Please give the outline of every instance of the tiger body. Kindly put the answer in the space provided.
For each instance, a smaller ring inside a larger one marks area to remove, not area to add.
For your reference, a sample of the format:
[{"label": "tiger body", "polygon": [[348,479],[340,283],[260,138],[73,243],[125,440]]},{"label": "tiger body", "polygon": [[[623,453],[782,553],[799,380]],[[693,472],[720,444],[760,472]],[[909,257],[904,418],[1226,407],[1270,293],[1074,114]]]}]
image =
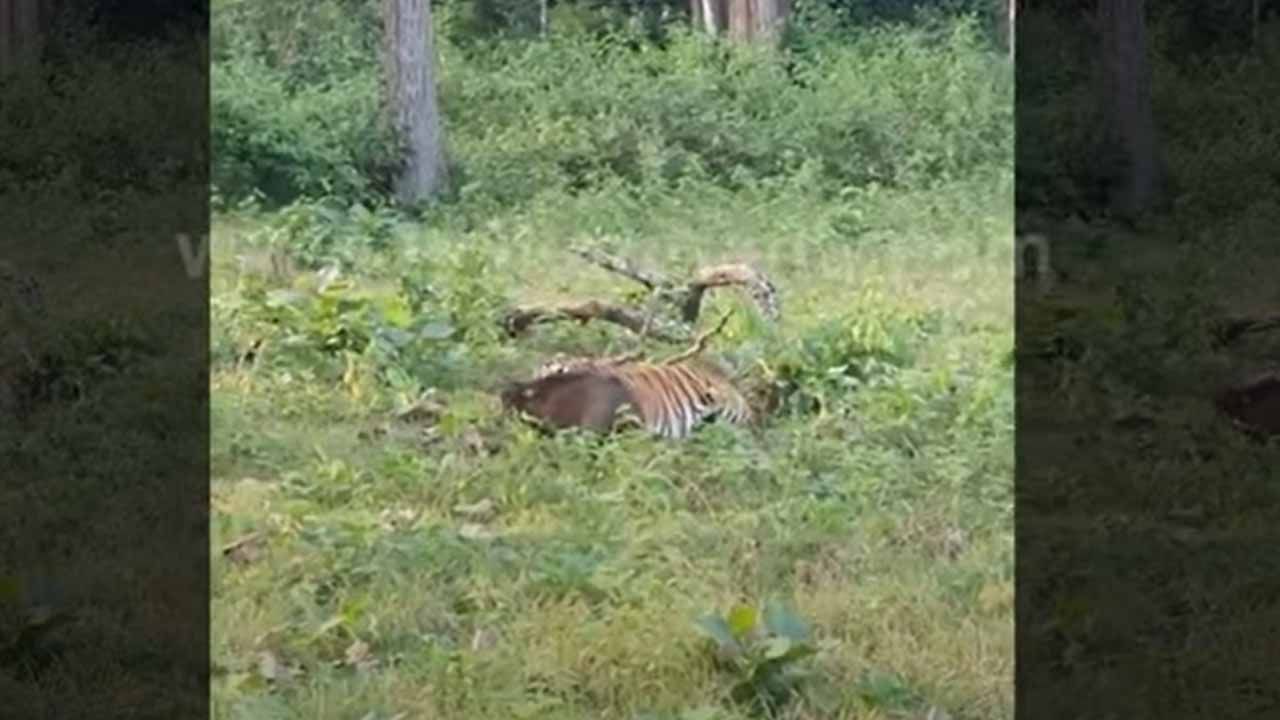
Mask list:
[{"label": "tiger body", "polygon": [[605,431],[612,429],[628,406],[634,410],[641,424],[651,433],[669,439],[685,438],[700,424],[714,418],[742,426],[753,421],[753,414],[746,400],[720,371],[704,363],[684,362],[664,364],[589,358],[556,359],[543,365],[532,380],[504,393],[504,405],[520,409],[559,427],[574,425]]}]

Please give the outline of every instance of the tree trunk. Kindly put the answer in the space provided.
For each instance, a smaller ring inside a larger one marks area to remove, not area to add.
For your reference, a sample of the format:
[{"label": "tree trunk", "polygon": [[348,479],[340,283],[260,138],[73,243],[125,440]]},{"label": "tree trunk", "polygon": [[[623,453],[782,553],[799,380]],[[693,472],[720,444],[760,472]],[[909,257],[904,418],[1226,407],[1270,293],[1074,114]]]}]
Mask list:
[{"label": "tree trunk", "polygon": [[38,58],[42,47],[42,15],[39,0],[0,0],[0,75],[9,73]]},{"label": "tree trunk", "polygon": [[418,203],[444,190],[448,182],[444,149],[444,137],[439,115],[435,83],[435,62],[430,0],[384,0],[385,54],[389,109],[397,139],[402,149],[402,164],[395,182],[395,191],[399,201],[406,204]]},{"label": "tree trunk", "polygon": [[728,10],[726,0],[690,0],[691,18],[695,27],[699,27],[708,35],[717,36],[727,29],[727,22]]},{"label": "tree trunk", "polygon": [[736,42],[764,41],[770,43],[776,43],[780,37],[782,28],[790,8],[789,0],[728,0],[727,8],[728,12],[727,27],[730,39]]},{"label": "tree trunk", "polygon": [[1098,3],[1098,30],[1101,36],[1102,107],[1105,125],[1106,156],[1115,157],[1117,171],[1110,179],[1109,191],[1112,208],[1122,215],[1132,218],[1152,208],[1158,200],[1163,180],[1151,100],[1151,69],[1148,55],[1144,0],[1109,0]]},{"label": "tree trunk", "polygon": [[1251,38],[1253,46],[1256,47],[1258,42],[1259,27],[1261,20],[1261,0],[1252,0],[1251,25]]},{"label": "tree trunk", "polygon": [[1016,24],[1017,4],[1018,0],[1006,0],[1007,8],[1004,9],[1006,29],[1006,36],[1008,56],[1011,62],[1015,61],[1016,55]]},{"label": "tree trunk", "polygon": [[788,0],[756,0],[757,7],[755,28],[758,38],[774,44],[780,40],[783,27],[790,8]]},{"label": "tree trunk", "polygon": [[728,37],[735,42],[749,42],[753,36],[753,21],[755,0],[728,0]]},{"label": "tree trunk", "polygon": [[11,58],[13,45],[16,39],[14,35],[12,17],[12,0],[0,0],[0,75],[5,75],[11,70],[13,63]]}]

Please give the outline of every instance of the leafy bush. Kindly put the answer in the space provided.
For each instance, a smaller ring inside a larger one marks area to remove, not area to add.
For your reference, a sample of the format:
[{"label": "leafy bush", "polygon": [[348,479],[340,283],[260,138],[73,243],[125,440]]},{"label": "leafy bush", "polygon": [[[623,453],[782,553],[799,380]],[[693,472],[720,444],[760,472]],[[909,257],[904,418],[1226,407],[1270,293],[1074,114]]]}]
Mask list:
[{"label": "leafy bush", "polygon": [[262,227],[251,235],[249,242],[279,255],[286,255],[303,268],[313,269],[332,264],[343,270],[351,270],[361,256],[387,249],[391,242],[399,219],[395,213],[384,205],[375,205],[372,210],[358,203],[344,209],[334,201],[296,200],[272,214]]},{"label": "leafy bush", "polygon": [[839,412],[848,408],[847,396],[861,387],[893,381],[899,370],[912,365],[914,353],[924,339],[936,331],[936,318],[930,315],[904,312],[887,305],[874,289],[865,289],[852,303],[848,311],[818,324],[795,343],[779,349],[768,365],[773,396],[772,401],[784,413]]},{"label": "leafy bush", "polygon": [[712,641],[717,662],[722,667],[731,671],[739,678],[732,691],[733,700],[772,715],[799,693],[807,673],[795,663],[817,652],[809,636],[809,629],[801,620],[779,603],[769,603],[763,613],[751,606],[736,606],[725,617],[709,614],[698,619],[696,627]]},{"label": "leafy bush", "polygon": [[[665,25],[660,43],[643,24],[570,22],[574,4],[565,4],[546,41],[505,39],[480,42],[460,29],[466,12],[448,4],[437,13],[441,103],[461,197],[483,203],[525,203],[545,192],[581,193],[618,186],[633,192],[672,191],[693,180],[733,189],[758,182],[795,181],[823,194],[865,184],[926,185],[947,181],[981,166],[1007,165],[1011,154],[1012,79],[972,18],[962,16],[915,27],[831,30],[820,11],[800,12],[787,40],[794,49],[780,56],[709,40],[680,22]],[[384,189],[393,158],[379,111],[378,25],[365,13],[338,20],[339,0],[329,0],[311,7],[269,11],[233,1],[214,30],[214,183],[232,201],[256,189],[278,202],[328,193],[355,200]]]},{"label": "leafy bush", "polygon": [[189,92],[199,85],[203,69],[188,62],[193,53],[176,45],[106,45],[88,33],[70,33],[65,37],[55,37],[50,55],[64,53],[78,57],[74,64],[60,65],[52,61],[42,72],[13,73],[0,80],[0,188],[10,190],[20,186],[52,192],[82,194],[106,186],[117,192],[130,188],[166,188],[174,182],[202,177],[203,159],[192,152],[191,141],[204,128],[191,128],[190,122],[204,115],[205,96]]},{"label": "leafy bush", "polygon": [[[1221,15],[1224,5],[1215,2],[1204,7],[1164,8],[1151,19],[1154,113],[1160,126],[1160,146],[1177,203],[1175,210],[1184,225],[1199,228],[1219,225],[1223,217],[1242,212],[1279,181],[1263,158],[1274,157],[1277,147],[1269,122],[1280,110],[1279,54],[1266,49],[1280,36],[1280,25],[1274,22],[1260,26],[1259,41],[1248,54],[1222,53],[1208,60],[1189,53],[1194,47],[1203,50],[1236,30],[1218,29],[1190,32],[1198,14]],[[1077,21],[1031,9],[1020,18],[1021,41],[1035,56],[1019,68],[1017,160],[1020,204],[1094,209],[1103,205],[1108,163],[1097,160],[1102,130],[1092,64],[1082,61],[1096,56],[1094,33]]]},{"label": "leafy bush", "polygon": [[213,184],[235,198],[255,189],[271,201],[284,202],[304,196],[315,197],[333,195],[351,200],[364,200],[378,197],[387,187],[388,168],[394,164],[392,137],[377,113],[381,96],[376,76],[365,72],[290,91],[287,80],[256,59],[246,58],[214,64],[211,81],[215,98],[212,117]]}]

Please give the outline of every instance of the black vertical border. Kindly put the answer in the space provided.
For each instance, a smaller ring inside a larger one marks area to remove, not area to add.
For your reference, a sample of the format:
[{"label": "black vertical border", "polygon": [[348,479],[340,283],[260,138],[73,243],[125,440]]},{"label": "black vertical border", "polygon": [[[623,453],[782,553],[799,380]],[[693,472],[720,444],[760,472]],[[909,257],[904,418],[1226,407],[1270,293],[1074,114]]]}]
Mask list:
[{"label": "black vertical border", "polygon": [[[1280,441],[1248,437],[1222,411],[1236,388],[1269,364],[1280,365],[1280,333],[1240,325],[1238,297],[1254,297],[1253,314],[1280,316],[1280,242],[1269,251],[1261,226],[1280,194],[1280,144],[1263,133],[1255,152],[1235,157],[1201,150],[1231,135],[1215,120],[1197,137],[1194,121],[1250,104],[1238,98],[1268,90],[1246,84],[1248,77],[1265,84],[1265,72],[1228,73],[1224,68],[1277,61],[1262,45],[1246,52],[1249,4],[1145,0],[1149,32],[1157,17],[1181,14],[1182,22],[1163,26],[1181,50],[1160,61],[1181,68],[1177,80],[1156,77],[1155,124],[1169,172],[1168,195],[1152,215],[1130,222],[1106,210],[1108,158],[1082,142],[1065,152],[1077,127],[1063,120],[1100,112],[1098,93],[1084,91],[1100,49],[1091,19],[1097,1],[1020,2],[1017,38],[1017,226],[1025,239],[1038,233],[1049,240],[1053,287],[1020,276],[1017,290],[1016,717],[1038,720],[1124,718],[1280,718]],[[1258,383],[1253,408],[1274,425],[1280,422],[1280,388]],[[1275,26],[1280,6],[1263,1],[1262,42],[1280,35]],[[1242,134],[1266,125],[1262,118],[1237,117]],[[1234,194],[1222,186],[1245,177]]]},{"label": "black vertical border", "polygon": [[[0,695],[0,718],[207,718],[209,714],[209,461],[208,342],[209,129],[208,0],[168,3],[156,0],[41,3],[42,42],[30,62],[10,66],[0,81],[0,250],[9,277],[0,277],[0,328],[9,344],[0,353]],[[0,10],[17,12],[13,1],[0,3]]]}]

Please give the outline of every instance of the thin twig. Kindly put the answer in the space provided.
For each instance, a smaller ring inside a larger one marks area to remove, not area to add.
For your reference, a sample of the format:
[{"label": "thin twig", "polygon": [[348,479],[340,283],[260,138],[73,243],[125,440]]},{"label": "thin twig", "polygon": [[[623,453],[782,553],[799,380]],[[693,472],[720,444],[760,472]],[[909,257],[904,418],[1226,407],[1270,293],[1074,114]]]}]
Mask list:
[{"label": "thin twig", "polygon": [[690,348],[668,359],[663,363],[669,365],[684,361],[701,353],[705,348],[707,341],[713,336],[722,331],[733,312],[734,311],[730,310],[725,313],[714,327],[698,336]]},{"label": "thin twig", "polygon": [[656,290],[650,294],[646,309],[644,322],[636,344],[641,344],[652,329],[656,316],[659,298],[659,294]]},{"label": "thin twig", "polygon": [[1245,317],[1235,318],[1220,322],[1213,329],[1215,339],[1220,346],[1224,346],[1238,339],[1243,335],[1280,329],[1280,316],[1271,316],[1267,317]]},{"label": "thin twig", "polygon": [[583,247],[577,247],[570,250],[587,261],[613,273],[619,274],[643,285],[648,289],[656,291],[671,287],[672,283],[660,274],[638,268],[626,258],[620,258],[596,249]]},{"label": "thin twig", "polygon": [[[519,335],[534,325],[569,320],[585,323],[596,319],[619,325],[638,334],[645,330],[646,318],[631,309],[593,300],[576,303],[563,303],[551,306],[537,306],[517,308],[507,313],[500,321],[510,337]],[[655,320],[645,334],[667,342],[682,342],[687,340],[687,334],[663,322],[661,328]]]}]

